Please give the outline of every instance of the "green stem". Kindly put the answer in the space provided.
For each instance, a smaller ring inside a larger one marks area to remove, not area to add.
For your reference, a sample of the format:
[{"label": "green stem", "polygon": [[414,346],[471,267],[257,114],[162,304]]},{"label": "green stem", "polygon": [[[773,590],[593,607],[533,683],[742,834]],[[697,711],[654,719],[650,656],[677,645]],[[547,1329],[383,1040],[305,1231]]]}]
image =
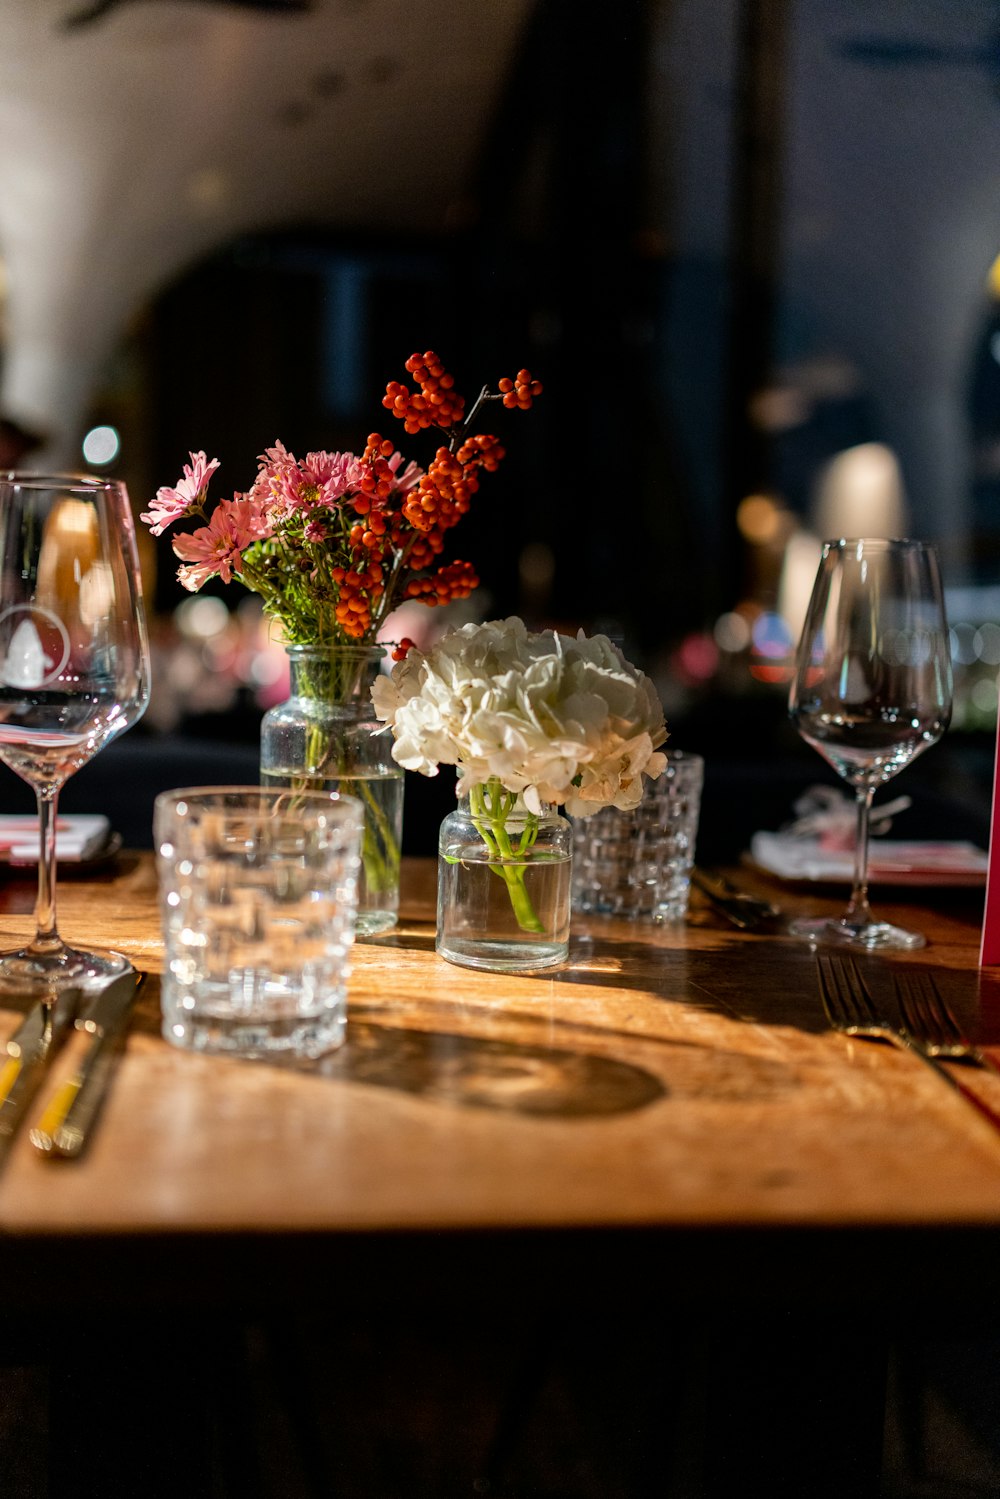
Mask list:
[{"label": "green stem", "polygon": [[526,812],[526,824],[515,849],[506,829],[506,820],[518,801],[516,794],[506,793],[496,777],[470,789],[470,810],[473,823],[487,848],[490,868],[505,881],[514,913],[520,927],[529,932],[543,933],[545,929],[536,912],[526,885],[526,866],[523,860],[537,837],[537,816]]},{"label": "green stem", "polygon": [[[332,781],[347,781],[346,793],[358,796],[365,808],[361,853],[366,889],[373,894],[393,889],[398,884],[401,852],[392,827],[370,786],[354,765],[346,763],[342,753],[338,753],[336,731],[314,722],[307,728],[305,746],[305,775],[296,782],[296,789],[307,790]],[[312,672],[304,660],[298,663],[298,690],[302,696],[318,701],[348,703],[358,695],[359,686],[364,680],[364,652],[358,650],[339,657],[336,650]]]}]

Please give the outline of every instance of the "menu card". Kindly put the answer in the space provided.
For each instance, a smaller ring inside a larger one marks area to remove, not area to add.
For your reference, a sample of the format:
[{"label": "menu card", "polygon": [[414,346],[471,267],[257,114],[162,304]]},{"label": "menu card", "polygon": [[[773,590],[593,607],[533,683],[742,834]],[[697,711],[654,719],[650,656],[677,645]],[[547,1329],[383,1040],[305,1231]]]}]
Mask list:
[{"label": "menu card", "polygon": [[[94,857],[107,843],[110,833],[108,817],[95,814],[59,814],[56,823],[56,856],[59,861],[75,862]],[[37,862],[39,855],[39,825],[37,815],[0,815],[0,863],[21,864]]]}]

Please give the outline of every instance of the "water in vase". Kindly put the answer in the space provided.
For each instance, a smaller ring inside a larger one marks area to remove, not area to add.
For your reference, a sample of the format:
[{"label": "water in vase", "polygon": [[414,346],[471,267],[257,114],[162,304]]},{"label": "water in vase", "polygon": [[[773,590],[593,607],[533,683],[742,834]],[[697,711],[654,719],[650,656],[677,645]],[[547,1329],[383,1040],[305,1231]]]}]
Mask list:
[{"label": "water in vase", "polygon": [[403,812],[404,774],[402,770],[342,775],[334,778],[305,774],[301,767],[261,766],[261,786],[296,790],[331,791],[356,797],[366,810],[359,889],[357,932],[359,936],[371,936],[390,929],[398,920],[399,870]]}]

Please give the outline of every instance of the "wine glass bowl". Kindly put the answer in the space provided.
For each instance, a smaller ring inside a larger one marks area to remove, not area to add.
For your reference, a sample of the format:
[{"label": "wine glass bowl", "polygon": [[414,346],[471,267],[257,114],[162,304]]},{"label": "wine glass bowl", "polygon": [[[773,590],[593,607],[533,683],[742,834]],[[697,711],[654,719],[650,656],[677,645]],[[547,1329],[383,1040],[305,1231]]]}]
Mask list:
[{"label": "wine glass bowl", "polygon": [[836,920],[804,920],[791,925],[795,935],[868,949],[920,947],[925,938],[874,918],[867,899],[868,826],[873,793],[943,735],[951,718],[952,678],[947,624],[936,552],[928,543],[876,538],[825,542],[799,645],[788,710],[799,733],[856,792],[857,832],[852,896],[844,915]]},{"label": "wine glass bowl", "polygon": [[134,530],[127,492],[120,482],[84,476],[46,476],[10,473],[0,477],[0,759],[34,788],[39,814],[40,857],[35,939],[22,950],[0,955],[0,987],[86,985],[120,971],[127,963],[120,955],[84,953],[67,946],[58,935],[55,916],[55,829],[58,792],[68,777],[141,716],[149,696],[149,658]]}]

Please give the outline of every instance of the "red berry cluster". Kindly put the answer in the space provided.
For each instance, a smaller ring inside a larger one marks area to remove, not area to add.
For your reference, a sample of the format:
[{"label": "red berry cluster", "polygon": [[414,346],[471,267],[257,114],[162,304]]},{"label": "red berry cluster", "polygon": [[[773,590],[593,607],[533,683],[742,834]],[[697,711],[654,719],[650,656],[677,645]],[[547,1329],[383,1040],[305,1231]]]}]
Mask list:
[{"label": "red berry cluster", "polygon": [[[480,582],[470,563],[455,561],[430,570],[444,549],[445,534],[464,516],[479,485],[479,470],[495,471],[506,452],[496,436],[466,431],[482,400],[502,400],[506,406],[528,408],[543,386],[524,369],[512,380],[500,380],[498,392],[483,390],[467,420],[464,399],[454,391],[454,380],[433,350],[411,356],[404,365],[418,385],[416,392],[399,382],[389,382],[382,404],[412,433],[434,426],[448,434],[448,445],[439,447],[425,474],[405,494],[399,490],[391,463],[395,445],[376,431],[369,435],[363,456],[364,476],[350,502],[356,517],[348,529],[351,565],[331,570],[339,593],[335,612],[342,629],[351,638],[363,638],[390,600],[382,598],[388,585],[393,592],[402,583],[401,596],[435,606],[467,597]],[[393,660],[402,660],[414,643],[405,637],[393,652]]]},{"label": "red berry cluster", "polygon": [[370,629],[372,622],[372,608],[384,592],[383,572],[379,561],[373,560],[365,567],[356,559],[350,570],[339,566],[331,568],[331,576],[338,585],[339,597],[335,607],[335,615],[343,631],[349,638],[362,639]]},{"label": "red berry cluster", "polygon": [[405,367],[414,377],[419,388],[416,392],[400,382],[393,381],[388,384],[382,404],[404,422],[405,429],[410,435],[433,425],[449,430],[462,420],[465,402],[462,397],[453,391],[454,377],[446,371],[438,356],[432,350],[421,354],[414,354],[405,362]]},{"label": "red berry cluster", "polygon": [[496,437],[486,434],[474,434],[466,439],[458,449],[456,456],[459,463],[470,467],[480,466],[490,472],[495,471],[506,452]]},{"label": "red berry cluster", "polygon": [[534,398],[542,393],[543,387],[540,381],[532,378],[530,371],[522,368],[513,379],[503,378],[497,383],[505,407],[527,409],[531,407]]},{"label": "red berry cluster", "polygon": [[437,528],[443,531],[455,525],[468,510],[472,495],[479,488],[474,465],[464,463],[446,447],[441,447],[416,487],[404,501],[403,512],[413,528],[427,535]]},{"label": "red berry cluster", "polygon": [[412,578],[406,586],[405,596],[433,606],[447,603],[455,599],[466,599],[478,585],[479,578],[471,564],[456,560],[442,567],[430,577]]}]

